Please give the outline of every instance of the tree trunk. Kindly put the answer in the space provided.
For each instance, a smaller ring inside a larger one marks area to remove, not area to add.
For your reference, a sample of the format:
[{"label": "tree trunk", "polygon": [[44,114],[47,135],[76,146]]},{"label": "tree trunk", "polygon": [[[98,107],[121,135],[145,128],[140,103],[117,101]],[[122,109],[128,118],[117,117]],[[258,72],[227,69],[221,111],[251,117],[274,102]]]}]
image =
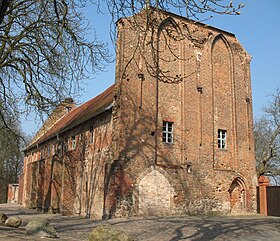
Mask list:
[{"label": "tree trunk", "polygon": [[1,25],[3,20],[8,7],[10,0],[0,0],[0,23]]}]

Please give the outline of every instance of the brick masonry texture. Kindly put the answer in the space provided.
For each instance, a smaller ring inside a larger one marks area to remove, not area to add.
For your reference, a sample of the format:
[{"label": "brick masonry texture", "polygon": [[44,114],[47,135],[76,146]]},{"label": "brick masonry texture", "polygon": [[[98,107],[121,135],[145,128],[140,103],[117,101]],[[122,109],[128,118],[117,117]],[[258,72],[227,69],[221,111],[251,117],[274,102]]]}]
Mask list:
[{"label": "brick masonry texture", "polygon": [[[255,189],[257,182],[255,168],[254,145],[252,126],[252,111],[250,69],[250,57],[233,34],[165,12],[151,8],[132,17],[119,20],[117,24],[118,31],[116,67],[116,84],[106,91],[106,96],[113,96],[106,107],[95,100],[95,114],[87,118],[84,110],[83,116],[77,116],[73,123],[68,124],[62,128],[40,133],[41,139],[36,139],[25,152],[23,200],[25,206],[33,207],[47,211],[60,212],[98,218],[123,217],[139,215],[184,214],[243,212],[253,212],[256,208],[256,194]],[[163,122],[173,123],[173,143],[163,142]],[[220,130],[226,131],[226,145],[222,150],[218,145],[218,134]],[[70,118],[66,116],[54,119],[53,127]],[[76,108],[86,109],[89,103]]]}]

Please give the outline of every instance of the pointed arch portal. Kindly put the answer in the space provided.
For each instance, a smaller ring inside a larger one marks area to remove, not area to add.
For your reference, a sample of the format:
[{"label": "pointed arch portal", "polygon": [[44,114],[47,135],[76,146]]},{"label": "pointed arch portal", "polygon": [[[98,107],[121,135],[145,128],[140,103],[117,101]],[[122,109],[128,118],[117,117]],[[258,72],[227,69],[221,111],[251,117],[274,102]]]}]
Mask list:
[{"label": "pointed arch portal", "polygon": [[242,212],[246,210],[246,189],[244,181],[239,177],[236,177],[232,182],[229,190],[230,198],[230,202],[231,212],[234,213],[238,212]]}]

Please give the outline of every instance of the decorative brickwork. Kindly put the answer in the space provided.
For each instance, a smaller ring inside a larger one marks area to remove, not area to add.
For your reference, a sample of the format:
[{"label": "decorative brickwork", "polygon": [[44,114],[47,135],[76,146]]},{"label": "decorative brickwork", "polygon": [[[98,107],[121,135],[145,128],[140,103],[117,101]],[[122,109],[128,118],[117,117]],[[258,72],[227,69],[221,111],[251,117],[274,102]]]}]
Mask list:
[{"label": "decorative brickwork", "polygon": [[[171,187],[169,213],[188,213],[237,212],[254,211],[256,207],[256,179],[253,143],[250,68],[249,63],[251,58],[241,46],[233,34],[168,13],[151,9],[132,18],[122,19],[118,23],[117,67],[116,80],[118,95],[116,101],[114,124],[117,130],[115,133],[117,141],[117,158],[122,164],[123,172],[127,174],[132,181],[131,189],[134,215],[139,215],[149,204],[160,213],[162,208],[157,199],[156,183],[152,177],[149,185],[140,186],[144,190],[137,192],[139,178],[145,170],[160,166],[164,172]],[[172,123],[172,140],[168,143],[164,140],[162,131],[165,122]],[[143,202],[140,195],[148,197],[149,201]],[[223,138],[223,145],[219,144],[219,138]],[[148,195],[154,191],[154,197]],[[135,25],[139,30],[135,33]]]},{"label": "decorative brickwork", "polygon": [[256,179],[252,122],[251,84],[250,77],[250,58],[233,34],[168,13],[151,8],[127,19],[122,19],[117,23],[118,33],[116,67],[116,83],[102,94],[65,114],[41,136],[35,139],[25,152],[23,202],[26,206],[41,208],[46,211],[57,211],[67,214],[73,214],[95,218],[124,217],[138,215],[185,214],[243,212],[251,212],[256,210]]}]

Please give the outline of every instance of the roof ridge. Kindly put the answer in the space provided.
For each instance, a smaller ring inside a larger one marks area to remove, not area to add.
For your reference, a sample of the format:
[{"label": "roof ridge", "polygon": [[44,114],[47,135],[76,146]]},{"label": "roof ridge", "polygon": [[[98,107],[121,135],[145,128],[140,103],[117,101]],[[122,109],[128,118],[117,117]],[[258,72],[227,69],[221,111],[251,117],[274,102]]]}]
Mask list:
[{"label": "roof ridge", "polygon": [[[75,107],[60,118],[42,135],[34,142],[29,145],[25,150],[30,149],[37,145],[50,139],[54,136],[62,133],[67,130],[67,128],[73,124],[72,128],[73,127],[78,125],[84,122],[92,117],[101,110],[110,105],[113,101],[114,92],[115,84],[113,84],[104,91],[98,95],[87,101],[79,106]],[[87,110],[92,109],[92,114]]]}]

